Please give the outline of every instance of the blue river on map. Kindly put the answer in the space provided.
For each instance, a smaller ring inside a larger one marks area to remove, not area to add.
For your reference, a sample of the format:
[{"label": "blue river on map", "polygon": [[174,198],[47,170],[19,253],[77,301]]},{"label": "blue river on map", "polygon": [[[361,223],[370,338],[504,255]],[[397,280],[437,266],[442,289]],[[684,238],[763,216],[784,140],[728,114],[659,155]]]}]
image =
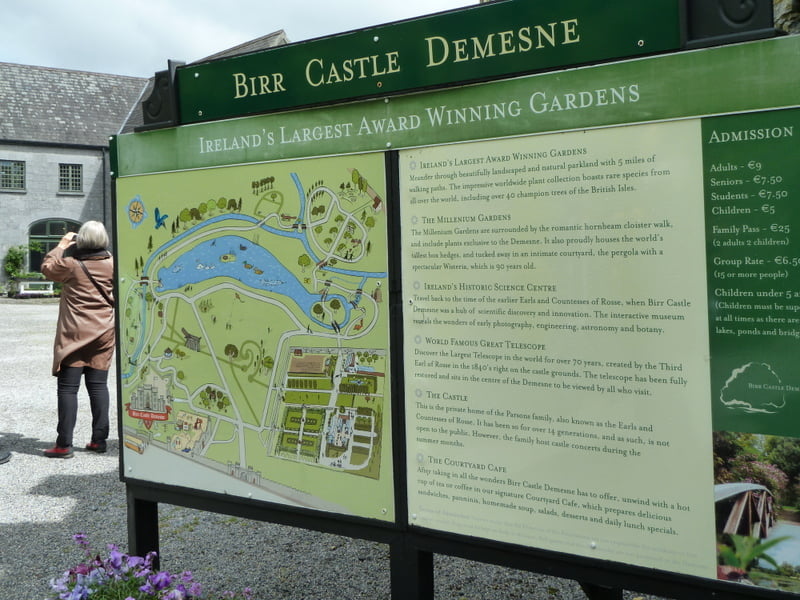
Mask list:
[{"label": "blue river on map", "polygon": [[[160,292],[177,290],[189,285],[199,284],[217,278],[221,281],[225,278],[236,280],[242,285],[255,290],[278,293],[294,301],[308,317],[320,324],[330,327],[313,316],[312,309],[313,305],[320,300],[320,293],[312,293],[266,249],[242,237],[230,235],[201,243],[183,254],[174,262],[159,270],[157,278],[161,284],[155,289]],[[351,305],[347,299],[340,295],[330,294],[326,299],[338,298],[346,312],[345,323],[349,321]]]},{"label": "blue river on map", "polygon": [[[321,322],[312,312],[313,305],[321,299],[321,294],[311,292],[266,249],[240,236],[225,236],[202,243],[182,255],[168,266],[158,270],[156,291],[163,292],[177,290],[187,286],[219,278],[221,282],[232,279],[251,289],[279,294],[296,303],[310,320],[327,329],[334,329],[334,324]],[[204,229],[226,220],[239,220],[254,224],[258,222],[254,217],[240,214],[226,214],[214,217],[192,227],[154,251],[148,258],[142,270],[142,274],[150,275],[150,269],[154,260],[175,245]],[[319,262],[302,231],[288,231],[262,226],[263,230],[278,236],[296,239],[301,243],[314,264]],[[337,274],[361,278],[362,289],[369,277],[385,277],[387,273],[372,273],[340,269],[326,265],[325,270],[335,277]],[[351,300],[340,295],[330,294],[325,299],[339,298],[345,311],[345,318],[336,328],[350,322],[352,308],[359,304],[361,292]],[[145,335],[140,335],[135,349],[129,359],[131,367],[120,375],[124,379],[131,377],[145,345]],[[299,178],[295,172],[290,175],[295,185],[300,203],[299,215],[305,213],[306,197]],[[147,307],[146,296],[142,295],[140,319],[142,332],[147,330]]]}]

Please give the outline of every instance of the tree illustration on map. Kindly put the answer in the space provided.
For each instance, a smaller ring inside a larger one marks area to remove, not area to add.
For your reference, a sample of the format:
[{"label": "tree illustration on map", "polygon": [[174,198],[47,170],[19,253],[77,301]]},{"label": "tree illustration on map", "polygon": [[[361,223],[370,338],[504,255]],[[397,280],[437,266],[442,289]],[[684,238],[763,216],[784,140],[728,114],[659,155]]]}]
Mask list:
[{"label": "tree illustration on map", "polygon": [[163,472],[155,456],[179,457],[215,473],[213,485],[204,480],[196,487],[225,489],[231,478],[268,491],[280,501],[386,519],[393,517],[392,496],[388,337],[387,254],[383,157],[369,155],[230,167],[129,178],[118,183],[118,196],[155,207],[171,218],[159,227],[132,221],[118,231],[120,354],[125,462],[142,478],[186,485],[179,475]]}]

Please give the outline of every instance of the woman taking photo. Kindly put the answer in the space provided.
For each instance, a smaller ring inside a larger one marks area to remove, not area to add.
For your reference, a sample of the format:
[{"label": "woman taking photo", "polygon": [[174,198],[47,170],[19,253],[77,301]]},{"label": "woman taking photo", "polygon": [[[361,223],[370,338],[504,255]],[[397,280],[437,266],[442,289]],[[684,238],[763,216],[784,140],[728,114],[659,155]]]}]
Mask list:
[{"label": "woman taking photo", "polygon": [[113,293],[113,258],[108,251],[109,239],[105,227],[99,221],[87,221],[76,233],[67,233],[55,248],[44,257],[41,270],[48,279],[62,283],[58,320],[54,344],[54,356],[52,374],[57,377],[58,420],[56,445],[43,453],[49,458],[69,458],[73,456],[73,431],[77,420],[78,404],[77,396],[82,376],[89,396],[92,416],[92,436],[85,449],[96,452],[105,452],[109,428],[109,395],[107,379],[115,344]]}]

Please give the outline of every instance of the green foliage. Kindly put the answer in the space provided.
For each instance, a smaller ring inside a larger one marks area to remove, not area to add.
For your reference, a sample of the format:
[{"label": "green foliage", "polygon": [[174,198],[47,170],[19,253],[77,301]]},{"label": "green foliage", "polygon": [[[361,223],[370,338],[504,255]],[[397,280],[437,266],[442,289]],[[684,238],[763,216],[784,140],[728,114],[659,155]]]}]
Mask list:
[{"label": "green foliage", "polygon": [[794,503],[798,497],[797,482],[800,475],[800,446],[794,440],[746,433],[722,432],[714,432],[713,437],[715,483],[724,483],[738,481],[758,483],[767,487],[779,503]]},{"label": "green foliage", "polygon": [[783,562],[778,569],[778,574],[784,577],[797,577],[798,573],[794,566],[787,562]]},{"label": "green foliage", "polygon": [[800,499],[798,484],[800,481],[800,439],[785,437],[770,436],[766,438],[765,450],[767,460],[777,468],[784,472],[790,480],[790,484],[787,488],[784,500],[787,504],[797,504]]},{"label": "green foliage", "polygon": [[28,245],[21,245],[10,247],[3,261],[3,266],[4,272],[8,278],[41,278],[41,274],[36,272],[32,273],[22,271],[25,267],[27,255],[29,251],[42,251],[42,246],[34,241]]},{"label": "green foliage", "polygon": [[745,571],[749,571],[756,563],[760,559],[770,563],[778,570],[779,566],[775,559],[768,555],[767,551],[778,544],[790,538],[786,536],[776,538],[763,542],[757,538],[749,536],[735,535],[731,535],[730,538],[733,546],[721,544],[718,549],[722,564],[739,568]]}]

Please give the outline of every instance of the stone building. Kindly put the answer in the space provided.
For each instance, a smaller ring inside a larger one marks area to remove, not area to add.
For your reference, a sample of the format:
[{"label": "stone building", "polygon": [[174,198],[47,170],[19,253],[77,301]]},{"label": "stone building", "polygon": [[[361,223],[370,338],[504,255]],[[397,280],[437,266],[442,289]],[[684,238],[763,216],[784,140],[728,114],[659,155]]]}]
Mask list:
[{"label": "stone building", "polygon": [[[11,247],[38,242],[45,252],[55,246],[66,231],[75,231],[85,220],[99,220],[111,226],[111,185],[109,175],[109,137],[117,133],[144,92],[149,79],[6,63],[0,63],[0,206],[4,215],[0,222],[0,261]],[[27,270],[38,271],[43,253],[29,252]],[[0,288],[6,283],[4,271],[0,271]]]}]

